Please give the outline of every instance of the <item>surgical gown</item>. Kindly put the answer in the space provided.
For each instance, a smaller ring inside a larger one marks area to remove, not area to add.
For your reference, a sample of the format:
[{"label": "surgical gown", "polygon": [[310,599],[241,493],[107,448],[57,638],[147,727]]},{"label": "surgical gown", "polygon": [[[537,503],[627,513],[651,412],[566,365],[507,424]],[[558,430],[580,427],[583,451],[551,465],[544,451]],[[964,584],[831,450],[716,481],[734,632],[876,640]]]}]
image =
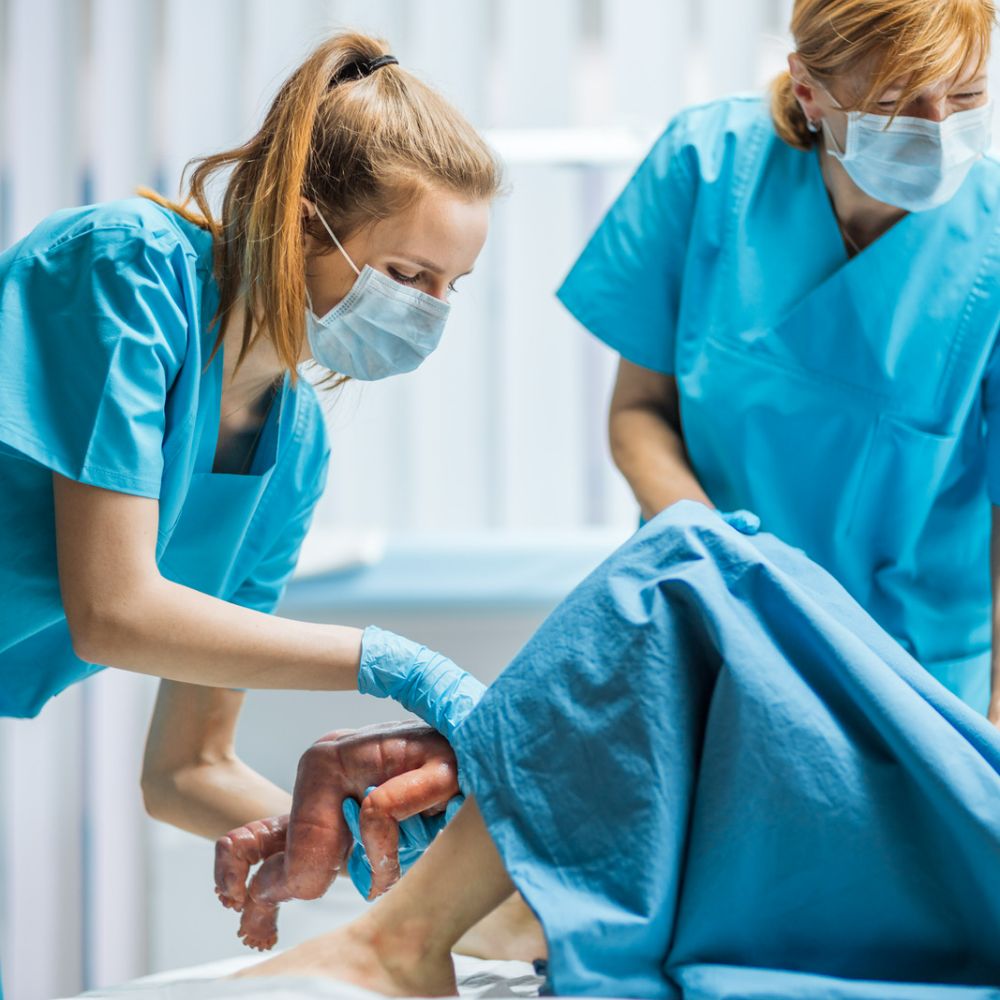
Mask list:
[{"label": "surgical gown", "polygon": [[1000,308],[1000,164],[990,157],[978,162],[953,201],[935,210],[908,215],[853,259],[848,259],[820,171],[820,151],[801,152],[777,138],[765,102],[748,96],[686,110],[670,124],[596,231],[558,293],[582,324],[632,363],[676,377],[683,435],[692,468],[719,509],[747,508],[759,515],[765,528],[819,561],[931,673],[981,711],[989,692],[990,614],[989,548],[991,503],[1000,503],[1000,359],[995,348]]},{"label": "surgical gown", "polygon": [[61,601],[57,571],[51,473],[106,489],[158,500],[157,563],[165,578],[264,613],[274,609],[293,566],[326,477],[328,450],[322,415],[314,390],[305,380],[286,380],[273,402],[246,476],[212,472],[219,425],[223,367],[222,351],[208,363],[216,331],[209,328],[219,298],[212,272],[212,239],[208,232],[144,198],[57,212],[0,257],[0,567],[0,715],[31,717],[60,690],[102,668],[75,657]]},{"label": "surgical gown", "polygon": [[702,503],[682,500],[654,519],[573,591],[487,691],[454,740],[461,767],[509,874],[543,925],[549,945],[547,989],[558,994],[721,1000],[725,998],[899,1000],[1000,1000],[1000,894],[995,890],[1000,843],[1000,732],[931,677],[819,566],[772,535],[743,536]]}]

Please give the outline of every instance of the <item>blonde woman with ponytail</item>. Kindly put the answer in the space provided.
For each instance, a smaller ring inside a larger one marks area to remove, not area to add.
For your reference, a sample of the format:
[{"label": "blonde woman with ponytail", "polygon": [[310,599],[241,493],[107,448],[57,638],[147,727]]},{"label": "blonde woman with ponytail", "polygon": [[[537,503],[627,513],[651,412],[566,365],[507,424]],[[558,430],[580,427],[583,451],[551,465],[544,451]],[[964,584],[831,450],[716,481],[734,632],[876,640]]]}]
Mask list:
[{"label": "blonde woman with ponytail", "polygon": [[622,355],[609,420],[612,452],[647,519],[683,497],[720,508],[741,531],[770,531],[821,563],[935,678],[1000,725],[1000,658],[991,620],[999,564],[991,565],[991,539],[1000,497],[1000,356],[995,345],[1000,317],[1000,168],[990,155],[992,113],[986,69],[995,14],[993,0],[795,0],[791,28],[795,48],[769,96],[725,99],[683,112],[671,123],[585,248],[559,293],[581,323]]},{"label": "blonde woman with ponytail", "polygon": [[[439,341],[456,281],[471,272],[486,235],[490,205],[500,186],[499,163],[472,127],[445,101],[400,65],[381,41],[346,33],[322,43],[283,85],[257,134],[241,147],[199,161],[183,205],[153,195],[58,212],[0,256],[0,706],[1,715],[33,717],[52,696],[104,666],[162,677],[146,751],[143,790],[152,815],[213,839],[242,824],[288,811],[291,797],[239,762],[232,748],[244,688],[361,691],[397,699],[446,736],[477,701],[482,686],[444,657],[388,632],[286,620],[273,614],[326,480],[328,452],[318,395],[297,369],[312,361],[334,378],[376,379],[413,371]],[[369,740],[402,756],[372,754],[364,778],[372,784],[434,762],[399,800],[411,812],[444,806],[457,790],[453,757],[441,736],[426,727],[405,727]],[[351,842],[336,801],[329,815],[341,865]],[[230,171],[218,217],[209,206],[206,188],[221,171]]]}]

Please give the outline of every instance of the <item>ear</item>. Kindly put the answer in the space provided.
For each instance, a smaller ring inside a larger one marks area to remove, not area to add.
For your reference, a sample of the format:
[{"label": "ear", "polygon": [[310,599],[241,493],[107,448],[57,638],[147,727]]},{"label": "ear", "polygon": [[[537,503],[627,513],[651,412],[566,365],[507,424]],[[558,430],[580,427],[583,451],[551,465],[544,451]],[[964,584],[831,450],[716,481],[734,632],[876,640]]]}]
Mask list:
[{"label": "ear", "polygon": [[303,244],[306,252],[309,253],[315,249],[316,241],[310,232],[310,224],[315,220],[317,211],[315,205],[310,201],[304,197],[300,197],[300,225]]},{"label": "ear", "polygon": [[792,91],[809,122],[818,122],[825,116],[823,110],[817,100],[817,88],[811,81],[809,72],[796,52],[788,55],[788,67],[792,80]]}]

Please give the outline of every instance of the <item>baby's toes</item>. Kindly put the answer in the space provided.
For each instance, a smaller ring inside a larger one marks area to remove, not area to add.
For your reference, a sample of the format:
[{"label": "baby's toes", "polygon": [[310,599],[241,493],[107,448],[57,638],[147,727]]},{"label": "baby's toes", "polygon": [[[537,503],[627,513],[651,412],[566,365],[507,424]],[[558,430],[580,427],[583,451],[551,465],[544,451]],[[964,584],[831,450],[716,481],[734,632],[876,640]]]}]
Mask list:
[{"label": "baby's toes", "polygon": [[273,935],[266,937],[259,937],[246,935],[242,939],[244,944],[249,948],[263,952],[271,950],[277,942],[277,936]]}]

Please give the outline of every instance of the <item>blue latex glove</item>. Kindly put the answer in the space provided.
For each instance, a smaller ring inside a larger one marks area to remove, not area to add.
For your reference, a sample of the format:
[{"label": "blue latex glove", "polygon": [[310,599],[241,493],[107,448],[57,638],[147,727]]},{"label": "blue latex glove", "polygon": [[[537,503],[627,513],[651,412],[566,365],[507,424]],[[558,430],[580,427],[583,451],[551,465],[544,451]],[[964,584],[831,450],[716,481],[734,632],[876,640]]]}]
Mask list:
[{"label": "blue latex glove", "polygon": [[[449,801],[444,813],[428,817],[417,815],[399,823],[399,859],[401,872],[405,873],[424,852],[434,838],[454,816],[464,801],[464,796],[458,794]],[[371,889],[371,865],[361,841],[360,824],[360,805],[354,798],[346,798],[342,805],[343,814],[353,836],[355,844],[348,861],[348,871],[352,882],[365,899],[369,897]],[[375,786],[369,786],[364,793],[366,798],[373,791]]]},{"label": "blue latex glove", "polygon": [[750,511],[743,509],[730,512],[720,512],[721,517],[725,522],[738,531],[746,535],[753,535],[759,532],[760,528],[760,520],[758,516]]},{"label": "blue latex glove", "polygon": [[450,741],[459,728],[478,703],[486,689],[483,684],[446,657],[408,639],[370,625],[364,630],[358,678],[358,691],[378,697],[390,697],[433,727]]}]

